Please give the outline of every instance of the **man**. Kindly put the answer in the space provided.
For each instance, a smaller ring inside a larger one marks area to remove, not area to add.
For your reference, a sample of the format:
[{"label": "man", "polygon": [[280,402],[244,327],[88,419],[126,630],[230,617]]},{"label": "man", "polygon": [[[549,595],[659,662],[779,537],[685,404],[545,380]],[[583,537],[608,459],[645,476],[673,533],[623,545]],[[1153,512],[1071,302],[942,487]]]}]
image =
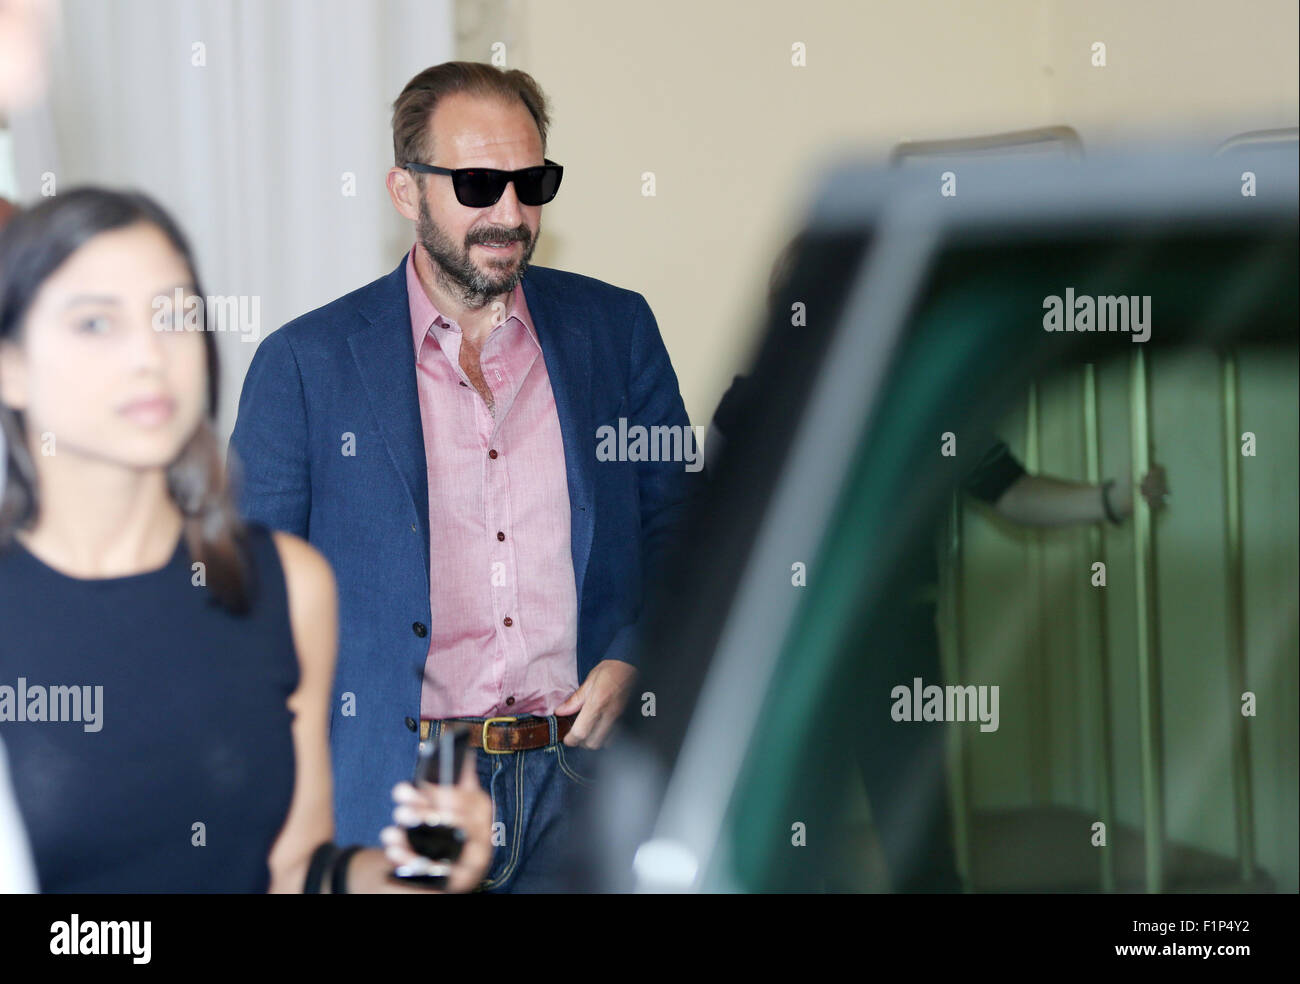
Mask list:
[{"label": "man", "polygon": [[583,276],[529,265],[541,227],[541,209],[557,192],[562,170],[546,160],[547,99],[526,73],[459,61],[428,68],[409,82],[393,106],[395,164],[386,177],[392,204],[413,226],[415,245],[391,274],[290,323],[263,340],[247,373],[231,445],[243,464],[242,505],[248,516],[307,538],[334,564],[339,587],[341,640],[331,730],[338,832],[342,840],[371,840],[385,822],[383,804],[393,784],[411,776],[419,738],[436,737],[447,720],[471,720],[480,779],[493,796],[496,856],[483,887],[498,892],[565,888],[564,854],[573,802],[625,701],[635,673],[633,645],[644,587],[679,526],[691,489],[690,462],[597,454],[597,430],[624,425],[690,430],[676,378],[653,316],[642,296]]}]

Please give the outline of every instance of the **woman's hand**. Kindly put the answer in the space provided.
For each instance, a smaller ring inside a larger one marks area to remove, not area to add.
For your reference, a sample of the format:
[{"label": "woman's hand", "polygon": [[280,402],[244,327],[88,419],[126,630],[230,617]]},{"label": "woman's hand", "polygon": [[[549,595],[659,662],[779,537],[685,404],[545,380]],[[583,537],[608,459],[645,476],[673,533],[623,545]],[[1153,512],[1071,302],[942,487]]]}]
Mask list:
[{"label": "woman's hand", "polygon": [[448,874],[446,892],[467,892],[475,888],[486,874],[492,858],[491,836],[492,808],[490,797],[480,788],[471,752],[458,784],[453,787],[423,783],[418,789],[409,782],[401,782],[393,789],[395,825],[381,831],[382,851],[376,849],[359,852],[353,860],[349,873],[349,882],[355,892],[430,893],[438,890],[397,882],[388,877],[395,867],[404,864],[419,864],[426,860],[412,849],[405,829],[424,823],[458,827],[466,834],[460,855]]}]

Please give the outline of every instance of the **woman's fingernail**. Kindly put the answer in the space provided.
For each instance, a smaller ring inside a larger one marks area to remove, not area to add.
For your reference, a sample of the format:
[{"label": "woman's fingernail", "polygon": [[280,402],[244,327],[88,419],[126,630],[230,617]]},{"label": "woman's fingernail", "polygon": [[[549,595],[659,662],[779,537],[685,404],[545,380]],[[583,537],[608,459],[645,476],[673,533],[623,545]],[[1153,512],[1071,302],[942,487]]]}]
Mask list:
[{"label": "woman's fingernail", "polygon": [[394,809],[393,816],[396,823],[402,826],[413,826],[417,825],[421,822],[420,815],[417,810],[408,805],[400,805]]}]

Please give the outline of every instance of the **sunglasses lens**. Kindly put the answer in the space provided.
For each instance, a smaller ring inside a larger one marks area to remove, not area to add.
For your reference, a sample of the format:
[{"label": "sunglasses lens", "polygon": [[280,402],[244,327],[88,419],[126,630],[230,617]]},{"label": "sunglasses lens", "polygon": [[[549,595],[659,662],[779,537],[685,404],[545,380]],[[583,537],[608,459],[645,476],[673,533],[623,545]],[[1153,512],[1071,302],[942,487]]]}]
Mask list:
[{"label": "sunglasses lens", "polygon": [[[510,173],[488,169],[464,169],[456,172],[453,177],[454,191],[459,202],[466,207],[483,208],[491,206],[499,200],[510,177]],[[551,201],[557,193],[562,173],[558,166],[547,165],[527,169],[516,173],[514,183],[520,203],[529,206],[543,205]]]},{"label": "sunglasses lens", "polygon": [[551,166],[542,166],[529,169],[518,177],[515,184],[517,194],[521,203],[530,206],[536,206],[546,204],[553,200],[558,190],[561,174],[559,168]]},{"label": "sunglasses lens", "polygon": [[457,172],[454,176],[454,188],[458,201],[464,206],[478,208],[488,207],[493,204],[500,198],[506,183],[506,175],[496,171],[471,169]]}]

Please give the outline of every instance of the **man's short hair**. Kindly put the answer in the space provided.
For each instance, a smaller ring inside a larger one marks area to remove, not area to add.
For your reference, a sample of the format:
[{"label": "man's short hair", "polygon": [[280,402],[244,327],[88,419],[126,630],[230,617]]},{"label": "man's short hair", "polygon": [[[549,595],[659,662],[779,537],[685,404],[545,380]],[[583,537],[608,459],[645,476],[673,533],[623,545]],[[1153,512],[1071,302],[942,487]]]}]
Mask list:
[{"label": "man's short hair", "polygon": [[394,103],[392,121],[395,163],[399,167],[408,162],[432,163],[433,147],[429,124],[437,104],[445,96],[455,92],[485,97],[495,97],[507,102],[521,101],[529,111],[537,125],[545,154],[549,121],[546,96],[531,75],[519,70],[503,70],[486,63],[452,61],[425,69],[408,82]]}]

